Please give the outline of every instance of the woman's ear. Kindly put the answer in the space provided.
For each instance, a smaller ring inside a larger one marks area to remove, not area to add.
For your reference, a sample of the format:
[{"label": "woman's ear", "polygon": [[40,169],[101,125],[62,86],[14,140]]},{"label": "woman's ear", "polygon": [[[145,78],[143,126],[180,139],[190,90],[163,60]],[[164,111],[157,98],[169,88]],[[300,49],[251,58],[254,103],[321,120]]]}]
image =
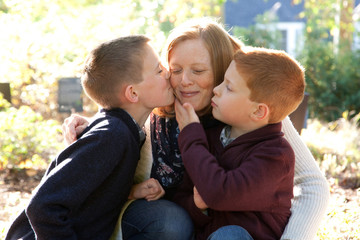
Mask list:
[{"label": "woman's ear", "polygon": [[257,103],[253,112],[251,115],[252,119],[258,121],[263,120],[269,117],[270,111],[269,106],[268,108],[267,104],[261,103]]},{"label": "woman's ear", "polygon": [[136,93],[135,89],[133,85],[129,85],[125,87],[125,97],[129,102],[134,103],[138,102],[139,98],[137,92]]}]

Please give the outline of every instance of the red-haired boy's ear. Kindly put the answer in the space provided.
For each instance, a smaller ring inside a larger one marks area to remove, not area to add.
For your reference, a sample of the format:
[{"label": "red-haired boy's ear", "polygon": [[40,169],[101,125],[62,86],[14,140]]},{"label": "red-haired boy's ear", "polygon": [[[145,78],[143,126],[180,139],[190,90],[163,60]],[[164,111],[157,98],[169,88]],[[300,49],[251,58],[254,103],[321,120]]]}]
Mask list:
[{"label": "red-haired boy's ear", "polygon": [[252,114],[251,115],[252,119],[258,121],[263,120],[269,117],[270,111],[269,106],[268,108],[267,104],[261,103],[257,103],[255,108]]},{"label": "red-haired boy's ear", "polygon": [[138,95],[133,86],[134,85],[128,85],[127,87],[126,85],[125,92],[125,97],[129,102],[133,103],[137,102],[139,98],[138,99]]}]

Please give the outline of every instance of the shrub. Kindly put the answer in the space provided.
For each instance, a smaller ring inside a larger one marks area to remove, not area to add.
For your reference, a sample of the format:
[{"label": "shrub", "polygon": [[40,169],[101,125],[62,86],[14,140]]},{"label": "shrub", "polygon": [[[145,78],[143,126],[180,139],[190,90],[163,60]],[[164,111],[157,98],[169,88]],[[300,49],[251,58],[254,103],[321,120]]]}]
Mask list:
[{"label": "shrub", "polygon": [[337,179],[338,183],[344,187],[355,188],[360,187],[360,130],[359,125],[360,113],[351,118],[349,112],[347,111],[343,113],[342,118],[332,122],[323,124],[319,120],[313,119],[309,120],[307,128],[303,130],[301,136],[309,147],[315,158],[318,162],[320,167],[328,178],[332,178]]},{"label": "shrub", "polygon": [[45,168],[52,159],[59,151],[63,147],[60,124],[56,121],[52,120],[44,120],[40,114],[36,113],[28,106],[23,106],[18,109],[11,107],[3,107],[0,113],[0,169],[7,167],[32,168]]},{"label": "shrub", "polygon": [[310,118],[316,118],[327,121],[334,121],[342,117],[342,113],[346,111],[353,112],[353,116],[360,111],[360,69],[358,68],[360,61],[360,51],[346,52],[339,56],[334,53],[333,43],[329,42],[315,43],[313,42],[304,49],[301,61],[306,69],[306,74],[307,90],[310,94],[309,102]]}]

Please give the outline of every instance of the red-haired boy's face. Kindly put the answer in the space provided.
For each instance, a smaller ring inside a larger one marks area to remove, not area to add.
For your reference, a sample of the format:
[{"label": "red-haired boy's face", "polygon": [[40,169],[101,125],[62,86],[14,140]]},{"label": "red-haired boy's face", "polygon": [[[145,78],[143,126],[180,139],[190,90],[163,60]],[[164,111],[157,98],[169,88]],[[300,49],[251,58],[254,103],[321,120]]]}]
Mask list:
[{"label": "red-haired boy's face", "polygon": [[232,134],[234,130],[237,134],[235,135],[240,135],[248,131],[246,130],[250,125],[251,115],[254,110],[256,104],[250,100],[250,96],[251,92],[247,85],[245,80],[239,73],[236,68],[236,65],[234,61],[232,61],[225,74],[224,80],[221,84],[214,88],[214,97],[212,98],[213,116],[217,119],[227,124],[232,126]]}]

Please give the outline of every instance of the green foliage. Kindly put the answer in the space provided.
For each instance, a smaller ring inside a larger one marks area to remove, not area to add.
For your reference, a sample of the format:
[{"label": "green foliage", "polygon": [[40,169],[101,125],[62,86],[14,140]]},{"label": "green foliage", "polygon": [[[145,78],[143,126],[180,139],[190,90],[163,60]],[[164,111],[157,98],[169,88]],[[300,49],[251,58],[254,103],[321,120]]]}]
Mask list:
[{"label": "green foliage", "polygon": [[341,117],[342,113],[346,111],[350,111],[356,113],[360,112],[360,71],[358,67],[360,63],[360,58],[359,51],[349,52],[344,53],[341,57],[334,54],[333,47],[331,42],[324,42],[321,44],[308,44],[303,53],[302,61],[306,69],[307,90],[310,94],[309,105],[311,118],[317,118],[328,121],[333,121]]},{"label": "green foliage", "polygon": [[[334,121],[340,118],[345,111],[353,112],[353,115],[360,112],[360,67],[360,50],[351,50],[345,47],[334,40],[334,34],[344,25],[335,21],[342,1],[330,0],[307,0],[305,3],[305,11],[299,15],[307,19],[305,33],[305,42],[304,47],[297,57],[297,58],[304,66],[306,70],[306,78],[307,86],[306,91],[311,95],[308,102],[309,108],[309,117],[327,121]],[[280,45],[281,33],[274,28],[274,26],[278,20],[267,13],[257,16],[257,24],[248,28],[233,27],[233,34],[241,38],[245,44],[255,46],[275,48],[280,49]],[[351,24],[346,24],[347,28],[342,28],[352,34],[353,30]]]},{"label": "green foliage", "polygon": [[277,29],[275,25],[278,21],[277,17],[269,13],[264,13],[256,16],[256,25],[253,25],[246,28],[242,27],[236,26],[232,29],[232,34],[242,40],[244,44],[252,46],[279,49],[282,47],[280,42],[281,38],[281,32]]},{"label": "green foliage", "polygon": [[[16,107],[27,105],[47,118],[57,118],[57,79],[64,77],[78,77],[81,71],[82,64],[89,50],[99,43],[119,36],[131,34],[146,34],[154,40],[153,44],[160,53],[168,34],[172,28],[190,17],[198,17],[206,15],[220,16],[223,0],[192,1],[186,0],[165,1],[145,0],[82,0],[78,1],[66,0],[40,0],[12,1],[0,0],[0,23],[1,27],[0,42],[1,47],[0,54],[0,80],[11,83],[12,93],[12,102]],[[91,109],[84,106],[86,111]]]},{"label": "green foliage", "polygon": [[[358,67],[360,64],[360,52],[344,48],[340,45],[333,41],[334,32],[341,27],[335,21],[337,12],[335,7],[329,7],[340,3],[335,0],[324,0],[318,1],[310,0],[305,2],[305,8],[304,17],[307,17],[306,39],[303,51],[299,58],[306,69],[307,90],[310,94],[309,102],[310,118],[319,118],[320,120],[333,121],[341,117],[343,112],[348,111],[356,113],[360,112],[360,70]],[[350,25],[348,31],[352,31]]]},{"label": "green foliage", "polygon": [[40,114],[36,113],[28,106],[23,106],[18,109],[12,107],[3,109],[0,113],[0,169],[6,166],[19,167],[25,167],[42,168],[46,167],[48,163],[59,151],[63,146],[59,122],[52,120],[44,120]]},{"label": "green foliage", "polygon": [[[48,155],[53,153],[53,148],[57,149],[56,136],[56,124],[45,119],[63,119],[57,110],[57,99],[58,79],[65,77],[79,77],[82,65],[89,51],[99,43],[121,36],[131,34],[145,34],[153,39],[153,45],[160,52],[171,29],[191,17],[212,16],[221,16],[222,5],[226,0],[171,0],[158,1],[154,0],[81,0],[77,1],[67,0],[30,0],[22,1],[0,0],[0,24],[1,28],[0,41],[0,81],[10,82],[13,107],[1,113],[1,160],[3,164],[7,162],[16,165],[28,159],[32,160],[37,156],[42,159],[48,160]],[[89,99],[84,98],[84,115],[96,111],[96,106],[90,103]],[[45,149],[40,143],[48,144]],[[31,115],[21,117],[22,113]],[[44,119],[34,118],[41,115]],[[45,141],[39,139],[46,139],[46,135],[49,140]]]},{"label": "green foliage", "polygon": [[5,108],[9,108],[11,105],[7,100],[3,98],[3,94],[1,92],[0,95],[0,111]]},{"label": "green foliage", "polygon": [[[14,1],[7,5],[8,9],[7,14],[0,14],[0,21],[2,28],[0,39],[1,48],[0,57],[2,64],[0,68],[0,78],[4,81],[11,82],[13,96],[12,101],[15,106],[27,105],[47,118],[55,118],[57,111],[57,79],[64,77],[79,77],[81,66],[89,50],[100,42],[123,35],[138,33],[139,28],[145,25],[150,27],[152,23],[144,24],[147,18],[140,18],[136,15],[134,1],[106,1],[106,4],[97,4],[98,1],[50,1],[40,0],[38,1]],[[148,35],[152,36],[159,32],[155,24],[153,29],[148,31]],[[165,38],[158,33],[155,37],[160,40]]]}]

